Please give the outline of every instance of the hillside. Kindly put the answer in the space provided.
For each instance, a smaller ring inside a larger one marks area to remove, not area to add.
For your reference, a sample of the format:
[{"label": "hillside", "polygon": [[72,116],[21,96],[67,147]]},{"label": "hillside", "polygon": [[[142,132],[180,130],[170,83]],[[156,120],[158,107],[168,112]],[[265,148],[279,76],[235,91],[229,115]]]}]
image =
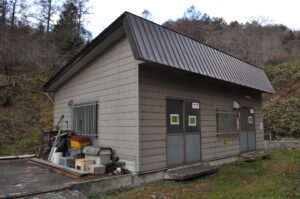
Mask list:
[{"label": "hillside", "polygon": [[[49,98],[41,92],[37,90],[33,90],[33,87],[41,87],[42,85],[36,77],[32,77],[25,75],[14,76],[14,84],[5,88],[1,88],[0,93],[0,156],[5,155],[10,155],[34,153],[39,147],[40,134],[42,130],[48,130],[52,125],[52,104],[53,104]],[[0,85],[7,83],[3,75],[0,75]],[[27,84],[27,87],[23,86]]]},{"label": "hillside", "polygon": [[[39,142],[41,131],[47,131],[53,126],[52,121],[52,117],[53,101],[51,93],[47,93],[43,90],[43,86],[50,77],[72,57],[79,52],[89,39],[89,33],[84,26],[84,17],[88,10],[85,6],[86,0],[68,0],[62,1],[59,5],[57,2],[37,0],[34,5],[29,1],[25,0],[19,1],[0,0],[0,155],[9,155],[35,153],[39,146]],[[31,6],[35,6],[37,13],[30,13],[25,9]],[[28,20],[31,17],[35,17],[39,21],[35,23]]]},{"label": "hillside", "polygon": [[214,47],[258,66],[269,65],[277,65],[284,62],[300,60],[300,31],[294,31],[281,24],[268,24],[267,19],[261,18],[253,18],[245,23],[240,23],[236,21],[228,23],[222,18],[215,17],[211,17],[204,13],[201,13],[196,7],[192,6],[187,10],[182,17],[176,20],[170,20],[164,23],[163,25],[168,28],[189,36],[194,39]]}]

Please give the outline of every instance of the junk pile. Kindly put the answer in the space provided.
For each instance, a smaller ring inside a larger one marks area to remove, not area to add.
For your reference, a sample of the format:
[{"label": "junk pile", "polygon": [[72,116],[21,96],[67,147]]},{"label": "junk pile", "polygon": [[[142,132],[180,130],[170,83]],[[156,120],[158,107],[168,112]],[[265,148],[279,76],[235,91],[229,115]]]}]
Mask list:
[{"label": "junk pile", "polygon": [[[85,171],[95,175],[109,174],[110,175],[120,175],[125,174],[130,172],[125,169],[125,162],[120,162],[118,157],[114,155],[112,148],[102,147],[98,147],[92,146],[92,140],[87,136],[82,136],[76,135],[73,131],[67,130],[63,130],[56,128],[49,132],[43,132],[41,139],[40,149],[38,154],[39,158],[45,160],[54,164],[76,169],[77,170]],[[59,119],[62,120],[63,116]]]}]

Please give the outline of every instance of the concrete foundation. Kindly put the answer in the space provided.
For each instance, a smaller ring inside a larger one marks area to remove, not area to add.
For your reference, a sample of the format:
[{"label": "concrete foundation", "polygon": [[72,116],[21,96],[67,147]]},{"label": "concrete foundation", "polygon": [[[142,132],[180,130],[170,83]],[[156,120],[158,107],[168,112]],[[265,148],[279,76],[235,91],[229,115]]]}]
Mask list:
[{"label": "concrete foundation", "polygon": [[[115,190],[126,188],[130,188],[144,185],[156,182],[163,181],[164,179],[166,170],[162,170],[158,171],[155,171],[147,173],[139,174],[130,174],[99,179],[90,179],[86,181],[77,182],[72,184],[71,187],[79,191],[87,196],[89,196]],[[239,156],[234,156],[236,157],[231,157],[218,160],[210,161],[209,162],[194,164],[197,165],[201,165],[218,166],[224,164],[233,162],[238,160]],[[181,168],[187,167],[186,165]]]},{"label": "concrete foundation", "polygon": [[132,182],[133,176],[130,174],[127,175],[115,176],[99,179],[90,179],[85,181],[77,182],[71,184],[71,187],[79,191],[84,194],[84,195],[89,196],[109,191],[118,189],[131,187],[133,183]]},{"label": "concrete foundation", "polygon": [[71,187],[79,191],[84,194],[84,195],[89,196],[102,193],[109,191],[116,190],[124,188],[129,188],[144,185],[155,182],[162,181],[164,176],[164,172],[162,171],[158,171],[158,172],[143,174],[130,174],[118,176],[114,176],[106,178],[91,180],[84,181],[73,183],[72,182]]},{"label": "concrete foundation", "polygon": [[233,156],[235,157],[230,157],[222,159],[209,161],[202,164],[204,165],[215,166],[219,166],[224,164],[231,163],[237,161],[239,157],[237,156]]}]

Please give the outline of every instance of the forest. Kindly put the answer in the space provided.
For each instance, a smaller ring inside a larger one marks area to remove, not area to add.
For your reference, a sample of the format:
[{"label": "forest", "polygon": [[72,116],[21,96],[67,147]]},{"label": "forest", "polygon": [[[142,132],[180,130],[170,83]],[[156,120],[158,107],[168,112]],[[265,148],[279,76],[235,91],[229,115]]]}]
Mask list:
[{"label": "forest", "polygon": [[[88,0],[66,0],[62,1],[46,0],[35,0],[33,4],[30,0],[0,0],[0,155],[34,153],[37,149],[41,132],[49,130],[52,126],[53,93],[44,92],[43,87],[47,80],[51,77],[85,46],[92,38],[91,34],[86,28],[86,16],[90,14],[87,4]],[[281,24],[272,24],[262,18],[251,18],[247,23],[227,22],[221,18],[212,17],[199,11],[195,6],[191,6],[183,14],[181,18],[166,21],[163,25],[168,28],[186,35],[197,40],[263,68],[277,91],[274,95],[264,94],[264,119],[266,133],[281,136],[299,136],[300,132],[300,32],[291,29]],[[141,15],[146,18],[151,18],[151,13],[145,10]]]}]

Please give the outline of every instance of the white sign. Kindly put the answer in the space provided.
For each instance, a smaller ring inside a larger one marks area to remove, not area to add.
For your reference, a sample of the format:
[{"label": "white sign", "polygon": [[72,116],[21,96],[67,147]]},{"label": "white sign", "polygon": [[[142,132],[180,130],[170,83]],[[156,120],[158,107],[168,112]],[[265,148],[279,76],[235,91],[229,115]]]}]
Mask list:
[{"label": "white sign", "polygon": [[252,116],[248,116],[248,123],[251,124],[253,123],[253,117]]},{"label": "white sign", "polygon": [[264,126],[263,127],[263,122],[260,122],[260,129],[263,130]]},{"label": "white sign", "polygon": [[254,109],[250,109],[250,113],[253,114],[254,113]]},{"label": "white sign", "polygon": [[170,124],[173,125],[179,125],[179,114],[170,114]]},{"label": "white sign", "polygon": [[189,126],[197,126],[197,120],[196,116],[189,115],[188,119],[189,123]]},{"label": "white sign", "polygon": [[193,102],[192,104],[192,108],[195,109],[199,109],[199,103]]}]

